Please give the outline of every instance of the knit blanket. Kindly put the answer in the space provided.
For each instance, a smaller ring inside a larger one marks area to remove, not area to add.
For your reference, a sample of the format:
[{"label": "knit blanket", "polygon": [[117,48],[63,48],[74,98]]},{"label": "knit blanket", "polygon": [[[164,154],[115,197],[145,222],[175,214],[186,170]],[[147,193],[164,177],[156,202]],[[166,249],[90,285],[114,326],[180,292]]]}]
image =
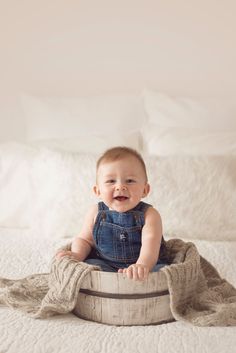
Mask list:
[{"label": "knit blanket", "polygon": [[[161,269],[166,275],[168,287],[170,295],[170,306],[173,316],[177,320],[181,320],[199,326],[236,326],[236,289],[228,282],[220,277],[216,269],[205,259],[199,254],[195,245],[190,242],[185,242],[179,239],[172,239],[166,242],[166,255],[170,265]],[[98,267],[89,265],[83,262],[79,262],[67,256],[59,259],[54,257],[51,264],[50,273],[34,274],[22,279],[15,280],[3,278],[0,278],[0,304],[6,305],[12,308],[18,309],[34,318],[40,318],[44,319],[53,315],[67,313],[72,311],[76,305],[79,291],[84,278],[91,270],[99,270]],[[70,249],[70,244],[63,248]]]}]

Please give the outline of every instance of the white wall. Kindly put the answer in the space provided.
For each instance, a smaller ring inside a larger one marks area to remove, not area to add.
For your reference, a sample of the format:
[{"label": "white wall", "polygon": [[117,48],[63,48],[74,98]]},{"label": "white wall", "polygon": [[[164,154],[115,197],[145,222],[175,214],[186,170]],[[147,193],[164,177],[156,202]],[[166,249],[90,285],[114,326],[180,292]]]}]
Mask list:
[{"label": "white wall", "polygon": [[21,121],[22,115],[18,101],[19,92],[47,95],[84,95],[123,92],[139,92],[145,87],[150,87],[174,94],[188,94],[192,96],[226,96],[233,95],[236,89],[236,48],[235,44],[236,24],[236,4],[235,0],[86,0],[1,0],[0,6],[0,140],[23,136],[24,127]]}]

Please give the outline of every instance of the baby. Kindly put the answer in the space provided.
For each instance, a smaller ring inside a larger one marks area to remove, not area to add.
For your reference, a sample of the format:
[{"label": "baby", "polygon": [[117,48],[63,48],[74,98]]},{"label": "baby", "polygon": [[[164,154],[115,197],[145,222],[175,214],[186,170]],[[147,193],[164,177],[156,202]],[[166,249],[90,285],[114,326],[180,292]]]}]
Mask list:
[{"label": "baby", "polygon": [[150,205],[140,200],[148,195],[150,188],[147,177],[145,164],[140,154],[136,151],[127,147],[115,147],[108,150],[101,156],[97,162],[97,169],[96,184],[93,189],[96,195],[101,201],[90,208],[85,218],[81,231],[72,243],[71,251],[61,251],[56,255],[59,257],[68,255],[78,260],[91,264],[100,266],[103,271],[107,271],[124,273],[131,279],[138,280],[142,280],[146,279],[150,271],[157,271],[167,264],[159,259],[164,246],[164,241],[162,235],[162,224],[160,215],[157,210]]}]

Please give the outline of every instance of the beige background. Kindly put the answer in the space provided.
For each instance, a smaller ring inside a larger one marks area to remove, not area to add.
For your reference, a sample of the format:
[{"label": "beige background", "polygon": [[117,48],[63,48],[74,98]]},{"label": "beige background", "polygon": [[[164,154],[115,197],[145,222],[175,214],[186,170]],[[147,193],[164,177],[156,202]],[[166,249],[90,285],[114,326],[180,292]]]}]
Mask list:
[{"label": "beige background", "polygon": [[236,47],[235,43],[236,25],[236,4],[235,0],[117,0],[0,0],[0,140],[14,139],[23,137],[24,127],[22,120],[22,113],[18,100],[21,92],[39,95],[64,95],[68,96],[116,93],[140,93],[145,86],[173,94],[183,94],[193,96],[204,96],[233,97],[236,86]]}]

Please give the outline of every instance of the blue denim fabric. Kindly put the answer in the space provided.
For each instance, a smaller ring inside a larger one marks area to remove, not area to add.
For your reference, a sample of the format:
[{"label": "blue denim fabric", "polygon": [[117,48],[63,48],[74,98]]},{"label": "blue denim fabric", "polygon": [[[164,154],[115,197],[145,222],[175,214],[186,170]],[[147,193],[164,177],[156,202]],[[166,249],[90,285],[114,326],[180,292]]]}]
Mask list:
[{"label": "blue denim fabric", "polygon": [[[145,212],[150,205],[141,201],[134,209],[121,213],[109,209],[103,202],[99,202],[98,207],[98,212],[93,231],[93,236],[95,244],[95,247],[84,262],[101,266],[102,270],[114,272],[121,268],[126,268],[131,264],[136,262],[139,256],[141,245],[141,236],[142,228],[145,222],[145,217],[144,219]],[[153,270],[155,269],[157,265],[165,265],[159,261]]]},{"label": "blue denim fabric", "polygon": [[[103,271],[110,272],[117,272],[118,268],[115,267],[110,264],[104,260],[97,258],[89,258],[88,260],[87,258],[85,262],[89,264],[94,265],[101,267],[102,272]],[[151,272],[156,272],[160,270],[163,267],[167,265],[167,263],[157,263],[154,267]],[[126,265],[122,264],[120,268],[126,268],[130,265]]]}]

